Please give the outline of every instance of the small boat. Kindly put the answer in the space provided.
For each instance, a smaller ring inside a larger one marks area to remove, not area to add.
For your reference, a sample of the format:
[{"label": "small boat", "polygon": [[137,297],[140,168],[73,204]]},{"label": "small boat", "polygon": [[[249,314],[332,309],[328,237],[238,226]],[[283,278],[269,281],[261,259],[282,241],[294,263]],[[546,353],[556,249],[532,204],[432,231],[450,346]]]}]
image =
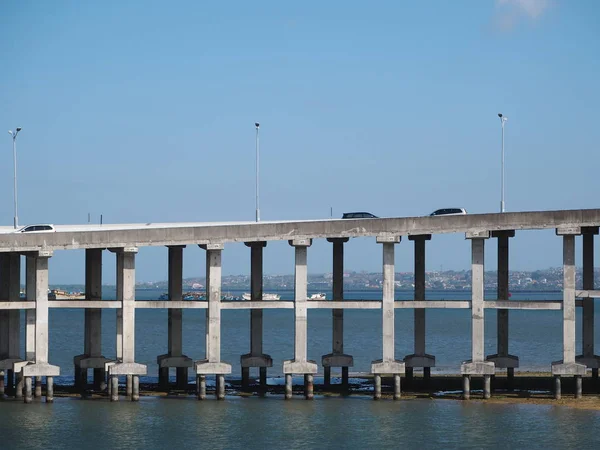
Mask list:
[{"label": "small boat", "polygon": [[[280,296],[279,294],[271,293],[263,293],[262,300],[272,301],[275,300],[280,300]],[[251,294],[249,293],[243,293],[242,298],[242,300],[249,301],[251,300]]]},{"label": "small boat", "polygon": [[307,299],[310,300],[326,300],[326,294],[324,293],[315,293],[317,294],[313,294]]}]

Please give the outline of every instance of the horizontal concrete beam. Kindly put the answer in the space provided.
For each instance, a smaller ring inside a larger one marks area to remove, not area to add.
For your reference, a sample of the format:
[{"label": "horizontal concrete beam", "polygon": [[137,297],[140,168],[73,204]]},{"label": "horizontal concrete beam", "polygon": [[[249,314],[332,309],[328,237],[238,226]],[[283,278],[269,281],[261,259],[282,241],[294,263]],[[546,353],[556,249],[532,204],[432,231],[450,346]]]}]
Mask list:
[{"label": "horizontal concrete beam", "polygon": [[17,309],[35,309],[36,305],[36,301],[22,301],[16,302],[0,301],[0,310]]},{"label": "horizontal concrete beam", "polygon": [[6,227],[0,229],[0,252],[50,251],[58,249],[113,248],[129,248],[147,246],[162,246],[194,244],[221,244],[227,242],[243,242],[282,240],[305,240],[334,237],[399,236],[449,233],[485,233],[502,230],[558,229],[562,232],[575,232],[584,227],[596,227],[600,225],[600,209],[477,214],[454,216],[434,216],[394,218],[263,222],[211,223],[132,224],[112,225],[57,225],[55,233],[14,233]]},{"label": "horizontal concrete beam", "polygon": [[534,301],[488,301],[483,302],[486,309],[505,309],[528,310],[562,310],[562,301],[548,301],[544,300]]},{"label": "horizontal concrete beam", "polygon": [[576,297],[583,298],[600,298],[600,290],[576,290],[575,295]]},{"label": "horizontal concrete beam", "polygon": [[294,309],[294,301],[222,301],[221,304],[221,309]]},{"label": "horizontal concrete beam", "polygon": [[208,301],[171,301],[151,300],[149,301],[136,301],[134,304],[136,309],[208,309]]},{"label": "horizontal concrete beam", "polygon": [[310,309],[381,309],[382,301],[307,301],[306,306]]},{"label": "horizontal concrete beam", "polygon": [[439,300],[417,301],[413,301],[410,300],[406,301],[394,301],[394,308],[402,308],[406,309],[415,308],[428,308],[451,309],[469,309],[471,306],[471,301],[466,300],[464,301],[451,301]]},{"label": "horizontal concrete beam", "polygon": [[76,300],[54,300],[48,302],[49,308],[99,308],[118,309],[122,307],[122,302],[118,301],[104,301]]}]

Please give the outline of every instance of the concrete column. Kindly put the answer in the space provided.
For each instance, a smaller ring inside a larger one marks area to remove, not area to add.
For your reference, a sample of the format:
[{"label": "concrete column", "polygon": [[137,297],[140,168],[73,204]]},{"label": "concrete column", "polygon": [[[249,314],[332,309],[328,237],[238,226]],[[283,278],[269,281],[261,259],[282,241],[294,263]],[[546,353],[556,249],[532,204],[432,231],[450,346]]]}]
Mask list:
[{"label": "concrete column", "polygon": [[294,359],[284,361],[283,368],[283,374],[315,374],[317,370],[316,362],[307,360],[307,248],[312,244],[312,240],[308,239],[298,239],[288,242],[295,248],[295,299],[294,316],[295,320],[294,333]]},{"label": "concrete column", "polygon": [[53,255],[50,251],[48,255],[41,255],[36,258],[36,308],[35,331],[35,358],[36,364],[48,363],[48,285],[48,259]]},{"label": "concrete column", "polygon": [[[8,310],[0,312],[0,371],[5,371],[7,375],[7,381],[8,391],[12,393],[18,391],[14,385],[15,379],[13,367],[13,363],[22,361],[20,354],[20,310]],[[0,299],[11,301],[20,301],[20,255],[17,253],[4,253],[0,255]]]},{"label": "concrete column", "polygon": [[[157,357],[157,361],[159,368],[159,384],[163,390],[167,390],[169,386],[169,367],[176,367],[176,384],[178,389],[186,389],[188,381],[188,369],[193,366],[193,361],[183,354],[182,341],[183,308],[168,309],[168,349],[167,353]],[[169,301],[181,301],[183,298],[183,250],[186,246],[168,246],[168,268],[169,274],[168,289]]]},{"label": "concrete column", "polygon": [[[342,367],[342,388],[348,389],[348,368],[353,366],[353,357],[344,353],[344,313],[343,309],[332,309],[332,353],[322,356],[322,364],[324,368],[324,378],[325,386],[329,387],[331,383],[331,367]],[[344,301],[343,279],[344,269],[344,245],[350,238],[327,238],[327,240],[333,244],[333,274],[332,285],[333,297],[332,301]]]},{"label": "concrete column", "polygon": [[394,380],[394,394],[393,396],[394,400],[399,400],[401,397],[401,378],[399,374],[394,374],[393,378]]},{"label": "concrete column", "polygon": [[110,397],[111,401],[115,402],[119,400],[118,385],[118,376],[114,375],[113,374],[110,378],[111,388],[111,393]]},{"label": "concrete column", "polygon": [[39,398],[43,397],[42,396],[42,377],[40,376],[36,376],[35,379],[35,384],[34,397]]},{"label": "concrete column", "polygon": [[[423,367],[425,382],[430,378],[430,368],[435,366],[435,357],[426,353],[426,310],[423,308],[415,308],[414,313],[414,354],[405,356],[404,360],[407,367],[407,376],[410,380],[413,375],[413,367]],[[414,291],[415,301],[423,301],[427,298],[425,296],[426,284],[426,275],[425,252],[426,241],[431,239],[431,235],[413,235],[408,238],[414,242],[414,279],[415,289]]]},{"label": "concrete column", "polygon": [[575,340],[576,322],[575,287],[575,235],[580,234],[582,229],[574,227],[570,228],[557,229],[557,234],[563,237],[563,361],[552,362],[552,373],[555,378],[555,384],[559,385],[561,381],[560,377],[564,375],[573,376],[585,376],[586,366],[576,362],[576,344]]},{"label": "concrete column", "polygon": [[[509,309],[497,309],[497,354],[487,356],[486,360],[494,363],[496,368],[507,368],[508,387],[512,387],[514,376],[514,369],[519,366],[519,358],[509,354]],[[509,300],[509,238],[514,237],[515,233],[514,230],[492,231],[492,237],[496,237],[498,246],[497,295],[498,300],[503,301]]]},{"label": "concrete column", "polygon": [[52,376],[47,376],[46,379],[46,402],[49,403],[53,403],[54,399],[53,378]]},{"label": "concrete column", "polygon": [[467,399],[470,398],[470,377],[474,375],[486,377],[494,374],[495,370],[494,362],[485,361],[484,349],[484,249],[485,239],[489,238],[490,234],[486,231],[467,233],[466,238],[471,240],[472,266],[472,277],[471,313],[472,341],[471,360],[466,362],[461,365],[461,373],[463,376],[463,398]]},{"label": "concrete column", "polygon": [[24,403],[32,403],[33,399],[32,390],[32,377],[28,376],[26,377],[25,378],[25,388]]},{"label": "concrete column", "polygon": [[554,375],[554,391],[556,401],[561,399],[561,379],[560,375]]},{"label": "concrete column", "polygon": [[[263,353],[263,313],[262,309],[252,309],[250,312],[250,353],[242,355],[240,360],[242,371],[242,388],[249,388],[250,367],[258,367],[260,374],[260,390],[266,389],[266,375],[267,367],[272,367],[273,362],[271,357]],[[245,245],[251,248],[251,301],[263,301],[263,250],[267,243],[263,241],[246,242]],[[264,371],[264,379],[262,375]]]},{"label": "concrete column", "polygon": [[138,374],[133,376],[132,385],[133,383],[132,390],[132,398],[131,396],[132,401],[139,401],[140,392],[139,391],[139,378]]},{"label": "concrete column", "polygon": [[395,259],[394,248],[395,244],[399,243],[401,238],[398,236],[378,236],[375,242],[383,244],[383,287],[382,310],[382,335],[383,357],[381,360],[373,361],[371,365],[371,371],[374,375],[375,379],[375,398],[381,395],[381,375],[384,374],[388,375],[405,374],[405,363],[395,359],[395,332],[394,328],[395,316],[394,300],[395,266]]},{"label": "concrete column", "polygon": [[[102,345],[102,333],[101,329],[102,321],[102,308],[86,308],[84,313],[85,317],[84,332],[84,349],[83,354],[74,357],[75,379],[75,384],[84,390],[86,388],[88,373],[88,369],[93,369],[94,389],[100,389],[104,383],[104,364],[108,361],[102,354],[101,343]],[[98,301],[102,299],[102,249],[86,249],[85,264],[85,298],[89,301]]]},{"label": "concrete column", "polygon": [[374,399],[377,400],[381,399],[382,392],[381,385],[381,375],[379,374],[374,374]]},{"label": "concrete column", "polygon": [[217,392],[216,394],[217,400],[223,400],[225,397],[225,382],[224,375],[222,374],[218,374],[216,375],[217,385]]},{"label": "concrete column", "polygon": [[[223,244],[212,244],[200,245],[200,247],[206,250],[206,287],[208,306],[206,313],[206,359],[195,362],[196,375],[216,374],[217,376],[231,373],[231,365],[221,361],[221,289],[222,275],[221,260]],[[220,395],[217,389],[217,397]]]},{"label": "concrete column", "polygon": [[292,378],[292,374],[285,374],[285,399],[288,400],[292,398],[293,393]]},{"label": "concrete column", "polygon": [[[584,298],[582,301],[583,305],[582,312],[582,354],[576,357],[577,362],[583,364],[592,369],[592,377],[597,380],[598,378],[598,370],[600,367],[600,357],[595,355],[594,342],[595,331],[594,330],[594,298]],[[583,290],[595,290],[594,269],[594,235],[598,233],[598,227],[582,227],[583,243]]]},{"label": "concrete column", "polygon": [[[25,337],[25,359],[28,361],[34,361],[35,357],[35,333],[36,311],[35,309],[28,309],[25,313],[26,324]],[[33,256],[26,256],[26,301],[35,301],[36,291],[36,258]]]},{"label": "concrete column", "polygon": [[491,398],[491,375],[484,375],[484,386],[483,393],[484,399],[488,399]]},{"label": "concrete column", "polygon": [[206,398],[206,376],[204,375],[198,375],[197,378],[197,392],[198,400],[205,400]]},{"label": "concrete column", "polygon": [[305,398],[308,400],[312,400],[314,397],[314,378],[312,374],[305,374]]},{"label": "concrete column", "polygon": [[470,398],[470,375],[466,374],[463,374],[462,379],[463,377],[463,399],[465,400],[469,400]]},{"label": "concrete column", "polygon": [[125,247],[110,250],[116,253],[116,262],[117,300],[121,302],[120,314],[117,318],[117,334],[116,341],[118,363],[108,365],[108,376],[126,375],[126,394],[131,398],[133,390],[133,375],[147,375],[147,366],[135,363],[135,256],[139,250],[135,247]]}]

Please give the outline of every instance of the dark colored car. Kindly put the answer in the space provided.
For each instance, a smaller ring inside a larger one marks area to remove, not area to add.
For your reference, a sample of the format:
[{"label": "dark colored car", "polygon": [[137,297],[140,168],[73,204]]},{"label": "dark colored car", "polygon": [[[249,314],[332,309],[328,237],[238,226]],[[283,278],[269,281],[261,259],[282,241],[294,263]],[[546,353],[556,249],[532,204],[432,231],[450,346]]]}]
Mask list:
[{"label": "dark colored car", "polygon": [[366,212],[351,212],[347,213],[343,213],[342,219],[354,219],[373,218],[378,218],[378,217],[370,213]]},{"label": "dark colored car", "polygon": [[452,215],[463,215],[467,214],[467,211],[463,208],[445,208],[443,209],[439,209],[430,214],[430,216]]}]

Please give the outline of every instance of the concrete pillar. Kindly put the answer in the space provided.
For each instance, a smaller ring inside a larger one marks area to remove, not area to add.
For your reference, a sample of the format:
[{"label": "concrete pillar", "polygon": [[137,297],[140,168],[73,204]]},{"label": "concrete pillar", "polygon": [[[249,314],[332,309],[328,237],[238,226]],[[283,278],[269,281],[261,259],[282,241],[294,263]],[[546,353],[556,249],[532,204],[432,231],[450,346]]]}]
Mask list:
[{"label": "concrete pillar", "polygon": [[401,397],[401,377],[398,373],[393,375],[394,383],[394,392],[393,399],[398,401]]},{"label": "concrete pillar", "polygon": [[395,332],[394,327],[395,317],[394,296],[395,274],[395,259],[394,248],[395,244],[399,243],[401,238],[398,236],[378,236],[375,241],[382,244],[383,250],[383,286],[382,309],[382,336],[383,358],[372,362],[371,367],[371,371],[375,378],[375,398],[381,395],[381,374],[391,375],[405,374],[405,363],[395,359]]},{"label": "concrete pillar", "polygon": [[556,401],[561,399],[561,379],[560,375],[554,375],[554,391]]},{"label": "concrete pillar", "polygon": [[575,378],[575,398],[577,399],[581,399],[582,397],[582,376],[580,375],[576,375]]},{"label": "concrete pillar", "polygon": [[564,272],[563,277],[563,359],[564,363],[575,363],[575,319],[575,276],[575,236],[566,234],[563,238],[563,268]]},{"label": "concrete pillar", "polygon": [[[183,309],[179,308],[170,308],[168,311],[168,346],[167,353],[157,357],[157,361],[159,368],[159,384],[162,389],[168,390],[169,386],[169,367],[176,367],[176,385],[178,389],[186,389],[188,381],[188,370],[193,364],[192,360],[183,354],[182,339]],[[183,250],[186,246],[168,246],[168,269],[169,273],[168,289],[169,301],[181,301],[183,298]]]},{"label": "concrete pillar", "polygon": [[472,361],[484,361],[484,265],[484,245],[485,241],[482,239],[471,239],[472,247]]},{"label": "concrete pillar", "polygon": [[[25,313],[26,324],[25,337],[25,359],[28,361],[34,361],[35,357],[35,333],[36,311],[35,309],[27,309]],[[26,256],[26,301],[35,301],[36,289],[36,256]]]},{"label": "concrete pillar", "polygon": [[317,364],[313,361],[309,361],[307,357],[307,248],[312,244],[312,240],[308,239],[299,239],[288,242],[295,248],[295,292],[294,317],[295,321],[294,330],[294,360],[285,360],[283,366],[283,373],[287,375],[295,374],[315,374],[317,371]]},{"label": "concrete pillar", "polygon": [[470,375],[466,374],[463,374],[462,379],[463,377],[463,399],[465,400],[469,400],[470,398]]},{"label": "concrete pillar", "polygon": [[118,383],[118,376],[114,375],[113,374],[110,378],[111,388],[111,393],[110,397],[111,401],[116,402],[119,400]]},{"label": "concrete pillar", "polygon": [[312,374],[305,374],[305,398],[308,400],[312,400],[314,396],[314,379]]},{"label": "concrete pillar", "polygon": [[484,399],[489,399],[491,396],[491,375],[484,375],[484,386],[483,393]]},{"label": "concrete pillar", "polygon": [[[407,378],[412,379],[414,367],[423,367],[424,373],[424,379],[427,383],[430,377],[430,368],[435,366],[435,357],[426,353],[426,310],[423,308],[415,308],[414,313],[414,353],[411,355],[407,355],[404,359],[406,366]],[[415,301],[424,301],[426,298],[425,294],[426,286],[426,275],[425,252],[426,241],[431,239],[431,235],[411,235],[408,239],[414,241],[414,295]]]},{"label": "concrete pillar", "polygon": [[[263,353],[263,313],[262,309],[251,309],[250,314],[250,353],[242,355],[240,359],[242,371],[242,387],[246,389],[249,387],[250,367],[258,367],[260,374],[264,374],[264,378],[261,376],[259,381],[261,390],[266,389],[266,372],[268,367],[272,367],[273,362],[271,357]],[[267,243],[263,241],[247,242],[244,244],[251,249],[251,270],[250,277],[251,301],[263,301],[263,251]]]},{"label": "concrete pillar", "polygon": [[[507,372],[508,386],[512,388],[514,377],[514,369],[519,366],[519,358],[509,354],[509,309],[497,309],[497,354],[487,356],[486,360],[494,363],[496,368],[506,368]],[[497,238],[498,251],[497,256],[498,260],[497,281],[497,299],[501,301],[505,301],[509,300],[509,238],[514,237],[515,230],[492,231],[492,236]]]},{"label": "concrete pillar", "polygon": [[127,375],[126,376],[126,394],[127,398],[131,399],[133,394],[133,375],[129,374]]},{"label": "concrete pillar", "polygon": [[223,400],[225,397],[225,382],[224,375],[222,374],[218,374],[216,375],[217,385],[217,389],[216,396],[217,400]]},{"label": "concrete pillar", "polygon": [[27,403],[32,403],[33,399],[32,390],[32,377],[28,376],[26,377],[25,378],[25,389],[24,402]]},{"label": "concrete pillar", "polygon": [[[217,375],[217,381],[224,379],[223,375],[231,373],[231,365],[221,361],[221,292],[222,273],[221,260],[223,244],[212,244],[200,245],[200,247],[206,250],[206,287],[208,306],[206,313],[206,359],[195,363],[196,375],[200,375],[213,374]],[[217,388],[217,396],[220,395]]]},{"label": "concrete pillar", "polygon": [[[0,312],[0,370],[5,371],[7,376],[6,386],[11,394],[16,392],[13,364],[22,360],[20,354],[20,310],[6,310]],[[20,255],[17,253],[2,253],[0,256],[0,299],[11,301],[20,301]]]},{"label": "concrete pillar", "polygon": [[289,374],[285,374],[285,399],[288,400],[292,398],[293,391],[292,380],[292,374],[287,373]]},{"label": "concrete pillar", "polygon": [[[36,376],[35,379],[35,384],[34,397],[39,398],[43,397],[42,396],[42,377],[40,376]],[[20,378],[22,379],[22,375]]]},{"label": "concrete pillar", "polygon": [[[104,381],[104,364],[107,360],[102,355],[101,344],[102,346],[102,333],[101,329],[102,319],[102,308],[86,308],[84,313],[85,317],[84,330],[84,349],[83,354],[74,357],[75,381],[75,385],[84,390],[86,389],[88,374],[88,367],[94,370],[93,374],[94,388],[99,390]],[[102,249],[86,249],[85,264],[85,297],[87,301],[98,301],[102,299]]]},{"label": "concrete pillar", "polygon": [[5,375],[4,371],[0,371],[0,400],[2,399],[5,394]]},{"label": "concrete pillar", "polygon": [[121,336],[117,336],[121,342],[122,360],[123,363],[133,363],[135,359],[135,256],[137,252],[137,248],[129,248],[116,252],[117,265],[117,300],[122,302],[121,315]]},{"label": "concrete pillar", "polygon": [[54,399],[53,378],[52,376],[47,376],[46,379],[46,402],[49,403],[53,403]]},{"label": "concrete pillar", "polygon": [[205,400],[206,398],[206,376],[204,375],[198,375],[197,378],[197,394],[198,400]]},{"label": "concrete pillar", "polygon": [[[342,367],[342,373],[348,373],[348,368],[353,366],[353,357],[344,353],[344,313],[343,309],[334,309],[332,311],[332,353],[322,356],[322,364],[324,368],[325,380],[324,378],[325,386],[329,388],[331,381],[331,367]],[[346,238],[327,238],[327,240],[333,244],[333,273],[332,286],[333,296],[332,301],[344,301],[343,279],[344,267],[344,244],[350,239]],[[342,376],[342,388],[348,389],[348,380]]]},{"label": "concrete pillar", "polygon": [[489,238],[489,232],[485,231],[467,233],[466,238],[471,240],[472,266],[471,270],[472,276],[471,313],[472,341],[471,360],[466,362],[461,365],[461,373],[463,376],[463,398],[467,399],[470,398],[470,377],[474,375],[486,377],[494,374],[495,370],[494,362],[485,361],[484,350],[484,251],[485,239]]},{"label": "concrete pillar", "polygon": [[379,374],[374,374],[374,399],[377,400],[381,399],[382,392],[381,385],[381,375]]},{"label": "concrete pillar", "polygon": [[[575,340],[576,324],[575,285],[575,279],[576,275],[575,266],[575,235],[580,234],[582,229],[576,227],[556,229],[557,235],[563,236],[563,361],[552,362],[552,374],[555,378],[555,384],[560,385],[561,382],[560,377],[564,375],[573,376],[585,376],[586,370],[586,365],[576,362],[576,344]],[[558,390],[560,393],[560,386]]]},{"label": "concrete pillar", "polygon": [[[595,333],[594,328],[594,298],[584,298],[582,301],[583,305],[582,312],[582,355],[576,357],[577,362],[583,364],[592,369],[592,376],[597,382],[598,376],[598,370],[600,367],[600,357],[595,355],[594,342]],[[583,243],[583,290],[595,290],[594,269],[594,235],[598,233],[598,227],[582,227]]]},{"label": "concrete pillar", "polygon": [[139,378],[138,374],[133,376],[132,385],[132,398],[131,396],[132,401],[139,401],[140,392],[139,391]]},{"label": "concrete pillar", "polygon": [[294,340],[295,361],[307,361],[307,308],[306,304],[307,298],[307,246],[300,245],[295,247],[295,317]]}]

